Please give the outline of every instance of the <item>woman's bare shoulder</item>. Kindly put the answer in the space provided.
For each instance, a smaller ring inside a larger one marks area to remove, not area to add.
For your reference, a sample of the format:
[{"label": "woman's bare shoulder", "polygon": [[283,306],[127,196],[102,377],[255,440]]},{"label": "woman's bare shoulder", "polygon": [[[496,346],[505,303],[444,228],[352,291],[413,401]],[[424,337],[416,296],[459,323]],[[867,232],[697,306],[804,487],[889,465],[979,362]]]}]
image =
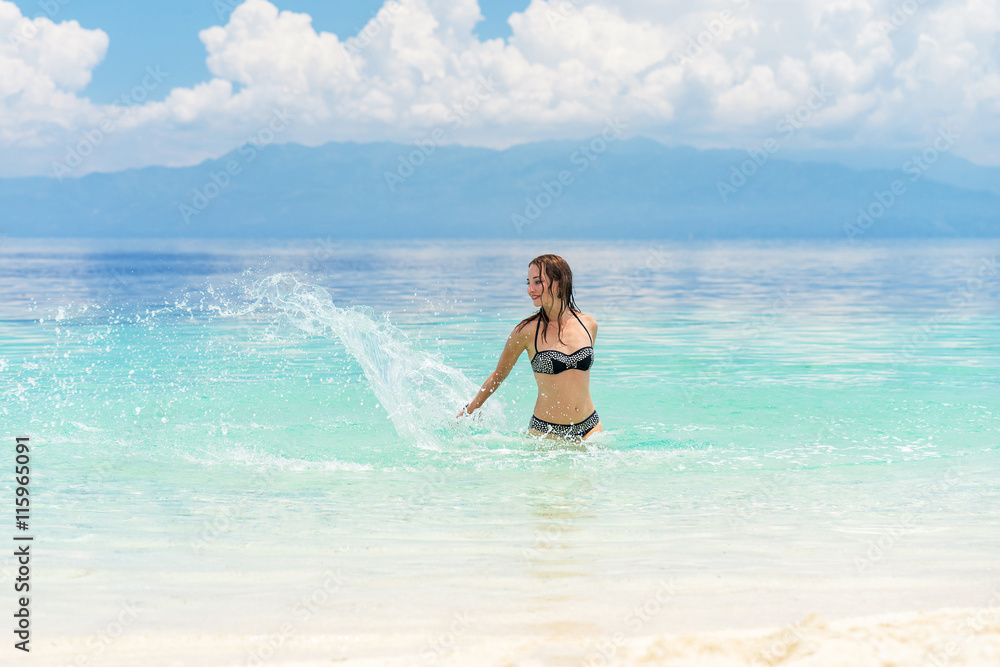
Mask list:
[{"label": "woman's bare shoulder", "polygon": [[598,325],[595,318],[583,312],[578,312],[577,314],[581,321],[587,329],[593,339],[595,338],[598,330]]},{"label": "woman's bare shoulder", "polygon": [[526,322],[520,322],[514,326],[510,336],[511,339],[526,338],[530,338],[538,326],[539,320],[536,318]]},{"label": "woman's bare shoulder", "polygon": [[587,327],[596,330],[598,325],[596,319],[592,316],[588,314],[581,312],[577,312],[577,314]]}]

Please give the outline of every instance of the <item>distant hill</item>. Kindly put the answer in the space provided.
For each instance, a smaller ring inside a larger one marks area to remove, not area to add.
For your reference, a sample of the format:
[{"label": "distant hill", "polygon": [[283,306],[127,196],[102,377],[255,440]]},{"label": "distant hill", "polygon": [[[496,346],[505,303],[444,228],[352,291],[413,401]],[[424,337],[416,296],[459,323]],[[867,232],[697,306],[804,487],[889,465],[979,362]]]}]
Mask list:
[{"label": "distant hill", "polygon": [[59,180],[44,178],[0,179],[0,234],[10,236],[107,237],[356,238],[541,238],[644,239],[777,238],[1000,237],[1000,194],[988,187],[997,172],[947,155],[944,183],[934,179],[935,164],[925,170],[901,160],[896,169],[857,169],[831,162],[782,159],[782,152],[752,154],[742,150],[705,150],[666,146],[644,138],[607,142],[598,136],[592,140],[536,142],[501,151],[457,146],[333,143],[315,147],[287,144],[258,147],[248,143],[220,159],[185,168],[148,168]]}]

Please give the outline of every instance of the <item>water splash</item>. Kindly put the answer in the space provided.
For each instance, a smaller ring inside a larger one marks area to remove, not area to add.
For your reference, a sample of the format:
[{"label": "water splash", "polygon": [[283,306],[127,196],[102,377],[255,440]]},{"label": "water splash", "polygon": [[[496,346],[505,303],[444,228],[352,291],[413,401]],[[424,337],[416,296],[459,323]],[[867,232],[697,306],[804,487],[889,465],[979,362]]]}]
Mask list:
[{"label": "water splash", "polygon": [[336,307],[328,291],[317,285],[301,282],[291,274],[281,273],[257,281],[249,290],[250,307],[230,315],[242,315],[273,308],[292,325],[306,333],[338,339],[361,367],[370,386],[400,437],[426,449],[441,449],[446,435],[467,432],[470,425],[501,433],[505,427],[503,403],[495,396],[471,417],[457,424],[454,416],[480,388],[458,370],[449,366],[432,353],[414,348],[404,333],[390,323],[386,315],[380,321],[371,308],[356,306],[344,309]]}]

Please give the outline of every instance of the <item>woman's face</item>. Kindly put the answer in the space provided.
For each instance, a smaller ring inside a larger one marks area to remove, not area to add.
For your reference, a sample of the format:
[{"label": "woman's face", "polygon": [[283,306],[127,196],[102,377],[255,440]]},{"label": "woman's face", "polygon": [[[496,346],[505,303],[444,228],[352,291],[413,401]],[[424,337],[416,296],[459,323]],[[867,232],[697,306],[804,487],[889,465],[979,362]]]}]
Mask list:
[{"label": "woman's face", "polygon": [[[533,305],[537,307],[551,307],[554,301],[554,296],[555,292],[547,276],[535,265],[530,265],[527,281],[527,292],[532,301]],[[555,283],[555,287],[558,288],[558,283]]]}]

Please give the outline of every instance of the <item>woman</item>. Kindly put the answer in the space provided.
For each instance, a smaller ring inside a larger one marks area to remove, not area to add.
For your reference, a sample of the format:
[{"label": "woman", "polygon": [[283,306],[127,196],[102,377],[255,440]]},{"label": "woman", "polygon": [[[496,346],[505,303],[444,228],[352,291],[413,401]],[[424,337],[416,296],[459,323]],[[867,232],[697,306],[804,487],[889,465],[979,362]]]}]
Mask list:
[{"label": "woman", "polygon": [[558,255],[546,254],[534,259],[529,265],[527,292],[539,311],[518,323],[508,338],[495,370],[484,383],[474,399],[457,415],[470,414],[480,407],[507,377],[522,352],[528,350],[539,392],[529,427],[529,434],[551,437],[587,438],[603,429],[589,392],[589,371],[594,359],[593,345],[598,327],[594,318],[578,311],[573,296],[572,273],[568,263]]}]

